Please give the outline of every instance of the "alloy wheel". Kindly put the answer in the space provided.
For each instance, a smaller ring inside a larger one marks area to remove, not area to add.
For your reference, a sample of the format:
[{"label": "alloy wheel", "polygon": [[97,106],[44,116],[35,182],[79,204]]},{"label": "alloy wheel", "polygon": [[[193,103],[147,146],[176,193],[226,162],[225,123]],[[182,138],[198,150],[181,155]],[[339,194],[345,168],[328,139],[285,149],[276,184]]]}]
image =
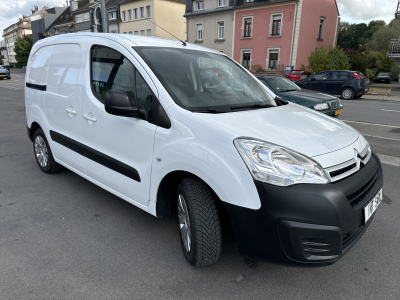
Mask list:
[{"label": "alloy wheel", "polygon": [[187,252],[191,252],[191,237],[190,224],[189,215],[185,199],[183,195],[179,193],[178,198],[178,218],[181,236],[184,247]]},{"label": "alloy wheel", "polygon": [[42,168],[45,168],[47,166],[48,162],[48,150],[45,142],[43,138],[39,135],[38,135],[35,140],[35,148],[34,146],[36,158],[39,164]]}]

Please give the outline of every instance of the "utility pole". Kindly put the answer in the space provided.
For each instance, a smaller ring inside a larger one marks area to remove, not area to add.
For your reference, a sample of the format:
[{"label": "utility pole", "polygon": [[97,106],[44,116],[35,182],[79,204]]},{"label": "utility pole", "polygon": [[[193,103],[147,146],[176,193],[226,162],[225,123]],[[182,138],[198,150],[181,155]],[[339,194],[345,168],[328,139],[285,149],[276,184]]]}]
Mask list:
[{"label": "utility pole", "polygon": [[100,4],[102,23],[102,29],[104,33],[107,33],[108,31],[107,19],[105,5],[105,1],[107,0],[100,0]]}]

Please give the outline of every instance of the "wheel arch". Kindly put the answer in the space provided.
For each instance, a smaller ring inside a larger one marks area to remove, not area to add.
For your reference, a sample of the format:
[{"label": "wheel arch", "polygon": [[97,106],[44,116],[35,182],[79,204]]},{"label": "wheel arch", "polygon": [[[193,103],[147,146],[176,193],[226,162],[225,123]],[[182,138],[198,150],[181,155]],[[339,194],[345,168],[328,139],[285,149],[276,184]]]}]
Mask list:
[{"label": "wheel arch", "polygon": [[37,129],[42,128],[35,120],[34,122],[32,122],[30,127],[28,127],[28,136],[31,141],[33,141],[33,137],[35,132],[36,132]]}]

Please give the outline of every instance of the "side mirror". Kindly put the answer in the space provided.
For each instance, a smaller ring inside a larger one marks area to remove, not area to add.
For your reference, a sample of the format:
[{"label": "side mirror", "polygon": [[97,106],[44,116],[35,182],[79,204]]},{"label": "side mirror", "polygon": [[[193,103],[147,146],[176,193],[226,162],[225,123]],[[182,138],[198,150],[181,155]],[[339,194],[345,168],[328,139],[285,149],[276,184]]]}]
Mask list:
[{"label": "side mirror", "polygon": [[105,108],[106,112],[110,114],[119,116],[132,117],[141,119],[146,120],[148,119],[148,115],[147,111],[144,106],[140,104],[136,104],[136,103],[132,105],[129,100],[129,98],[126,92],[121,90],[114,90],[114,89],[107,92],[105,102]]},{"label": "side mirror", "polygon": [[311,77],[310,80],[312,81],[316,81],[316,78],[315,77]]},{"label": "side mirror", "polygon": [[278,105],[278,106],[287,105],[289,102],[278,96],[277,95],[274,99]]}]

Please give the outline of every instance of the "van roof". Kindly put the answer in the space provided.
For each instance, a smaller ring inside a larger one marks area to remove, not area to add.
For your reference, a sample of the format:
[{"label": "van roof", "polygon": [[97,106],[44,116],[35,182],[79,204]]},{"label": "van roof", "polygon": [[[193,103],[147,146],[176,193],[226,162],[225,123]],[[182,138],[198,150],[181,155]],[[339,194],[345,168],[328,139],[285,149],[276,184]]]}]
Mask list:
[{"label": "van roof", "polygon": [[187,42],[185,47],[179,40],[144,36],[129,34],[104,33],[84,32],[79,32],[77,33],[71,33],[59,35],[43,39],[38,41],[34,46],[41,47],[43,46],[61,43],[65,43],[66,39],[81,36],[96,37],[110,39],[122,44],[129,46],[142,46],[163,47],[198,50],[217,53],[222,55],[224,54],[219,51],[188,43]]}]

